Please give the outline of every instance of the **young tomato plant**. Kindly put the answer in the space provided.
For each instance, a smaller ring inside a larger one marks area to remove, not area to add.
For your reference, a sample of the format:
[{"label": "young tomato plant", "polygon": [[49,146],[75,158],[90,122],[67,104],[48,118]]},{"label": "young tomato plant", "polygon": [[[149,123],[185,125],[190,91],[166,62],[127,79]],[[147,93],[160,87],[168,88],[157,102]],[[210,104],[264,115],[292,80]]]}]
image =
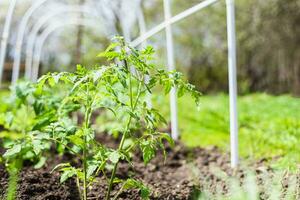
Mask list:
[{"label": "young tomato plant", "polygon": [[38,168],[42,166],[46,160],[46,157],[42,154],[49,149],[51,144],[48,139],[48,135],[44,133],[44,128],[56,120],[56,110],[59,100],[56,96],[50,95],[50,92],[46,90],[41,94],[39,89],[34,86],[36,85],[29,82],[20,82],[12,87],[10,96],[7,100],[6,104],[6,108],[4,112],[0,114],[0,124],[3,128],[0,137],[2,139],[4,147],[6,151],[3,156],[7,166],[9,168],[13,167],[14,163],[19,162],[18,166],[22,166],[23,160],[27,160],[35,164],[35,168]]},{"label": "young tomato plant", "polygon": [[[72,85],[72,87],[63,100],[58,111],[58,116],[67,107],[71,104],[82,108],[84,115],[84,122],[76,127],[76,131],[67,133],[58,129],[55,122],[49,130],[51,140],[65,145],[69,150],[78,156],[81,160],[82,165],[78,168],[68,163],[63,163],[54,168],[62,172],[61,181],[64,181],[72,176],[76,176],[77,184],[83,200],[87,200],[87,189],[101,172],[106,178],[109,171],[108,187],[105,199],[107,200],[112,198],[116,199],[123,190],[131,188],[136,188],[140,190],[142,198],[147,199],[150,193],[148,187],[142,184],[142,182],[131,177],[126,180],[121,180],[115,176],[120,162],[128,162],[131,164],[133,154],[139,149],[142,153],[145,165],[154,157],[158,149],[164,149],[164,140],[172,144],[174,143],[168,134],[158,131],[158,127],[166,121],[156,109],[152,108],[147,105],[146,94],[151,93],[155,86],[159,86],[164,88],[165,94],[169,93],[172,87],[177,87],[178,96],[182,96],[186,92],[191,94],[198,104],[200,93],[196,91],[194,86],[183,80],[181,73],[174,71],[169,72],[161,69],[157,69],[154,65],[150,63],[154,51],[152,47],[148,47],[143,50],[139,51],[127,45],[122,38],[118,38],[98,57],[105,57],[112,63],[109,65],[88,69],[81,66],[77,66],[77,71],[73,73],[69,73],[65,72],[48,74],[42,77],[38,83],[39,87],[43,87],[46,83],[51,86],[62,83]],[[112,149],[105,146],[95,139],[95,132],[92,125],[91,118],[93,112],[100,108],[104,109],[114,114],[115,120],[119,122],[119,130],[121,135],[121,139],[117,149]],[[111,194],[114,183],[121,183],[121,190],[115,194]],[[146,81],[146,77],[150,77],[150,80]]]},{"label": "young tomato plant", "polygon": [[7,199],[14,199],[17,187],[19,172],[23,166],[23,162],[26,161],[33,164],[35,169],[42,167],[46,160],[46,155],[50,148],[51,144],[49,140],[48,134],[44,133],[45,128],[54,121],[56,120],[56,110],[59,100],[57,96],[50,94],[53,92],[45,90],[42,96],[40,90],[33,84],[29,82],[24,82],[22,81],[12,87],[10,94],[1,105],[0,122],[1,129],[0,134],[1,143],[6,151],[2,156],[2,162],[5,162],[6,169],[9,173],[9,182],[7,190]]}]

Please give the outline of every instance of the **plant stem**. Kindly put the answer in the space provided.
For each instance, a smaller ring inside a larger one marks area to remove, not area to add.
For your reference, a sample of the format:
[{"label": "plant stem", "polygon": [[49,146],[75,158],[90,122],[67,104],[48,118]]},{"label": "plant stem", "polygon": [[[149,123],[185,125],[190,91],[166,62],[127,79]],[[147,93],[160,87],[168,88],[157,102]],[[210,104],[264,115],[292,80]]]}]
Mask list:
[{"label": "plant stem", "polygon": [[16,195],[18,184],[19,177],[19,173],[23,165],[23,160],[20,158],[19,158],[14,161],[13,162],[12,166],[10,166],[8,170],[9,174],[9,179],[7,191],[7,200],[12,200],[16,199]]},{"label": "plant stem", "polygon": [[[86,147],[84,144],[83,155],[83,170],[84,174],[83,185],[83,199],[86,200],[87,200],[87,175],[86,177],[87,171],[87,167],[86,156],[87,158],[86,153]],[[86,136],[84,141],[86,142]]]},{"label": "plant stem", "polygon": [[82,198],[81,190],[80,186],[80,182],[78,176],[76,178],[76,183],[78,190],[80,198],[81,200]]},{"label": "plant stem", "polygon": [[[83,156],[83,171],[84,175],[83,180],[83,200],[87,200],[87,136],[85,131],[84,135],[84,139]],[[85,122],[84,129],[86,132],[89,128],[91,112],[91,107],[89,106],[91,105],[87,106],[85,113]]]},{"label": "plant stem", "polygon": [[[129,85],[129,89],[130,103],[132,111],[134,111],[137,105],[141,92],[141,82],[140,80],[137,92],[137,96],[135,102],[133,102],[132,87],[131,73],[129,74],[130,78]],[[110,180],[109,184],[108,189],[105,200],[109,200],[111,191],[112,190],[113,182],[114,179],[116,174],[117,166],[118,168],[119,161],[115,163],[114,166]],[[121,140],[118,150],[121,151],[123,148],[124,143],[127,136],[132,119],[132,116],[130,115],[129,119],[126,125],[126,127]],[[127,65],[126,61],[125,64],[126,65]]]},{"label": "plant stem", "polygon": [[[119,163],[119,161],[115,163],[114,166],[110,180],[108,189],[107,194],[105,199],[108,200],[109,200],[110,195],[113,184],[113,181],[115,177],[117,168]],[[131,122],[132,117],[130,115],[130,117],[126,126],[126,128],[123,135],[118,149],[119,151],[122,150],[126,137],[127,133],[129,129],[129,126]]]}]

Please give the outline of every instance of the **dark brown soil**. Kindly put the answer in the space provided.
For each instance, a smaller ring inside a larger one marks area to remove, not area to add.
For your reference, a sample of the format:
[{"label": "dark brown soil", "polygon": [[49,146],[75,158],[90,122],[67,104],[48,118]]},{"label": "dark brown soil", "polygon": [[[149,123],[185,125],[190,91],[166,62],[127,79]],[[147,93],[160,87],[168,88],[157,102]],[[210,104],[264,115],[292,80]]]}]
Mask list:
[{"label": "dark brown soil", "polygon": [[[151,199],[181,200],[188,199],[192,199],[197,187],[201,188],[202,183],[210,182],[212,186],[216,183],[220,184],[220,180],[211,171],[212,168],[217,167],[227,173],[232,175],[236,174],[241,175],[242,173],[232,171],[229,165],[229,158],[228,154],[221,153],[217,148],[198,148],[190,149],[178,143],[173,149],[167,148],[168,156],[165,162],[162,153],[159,153],[146,167],[139,155],[135,156],[133,163],[134,169],[124,162],[120,164],[117,176],[123,178],[133,177],[140,180],[152,189]],[[71,156],[63,156],[53,155],[42,169],[35,170],[30,166],[25,166],[20,174],[17,198],[23,200],[75,200],[79,199],[78,191],[74,180],[70,180],[63,184],[59,184],[59,174],[56,172],[50,174],[51,169],[60,162],[68,162],[73,161]],[[89,199],[104,199],[107,187],[106,182],[104,177],[97,177],[95,184],[90,188],[88,193]],[[8,179],[8,175],[3,166],[0,166],[0,196],[4,197]],[[119,198],[126,200],[140,199],[139,191],[135,190],[130,190],[122,193]],[[99,141],[114,147],[117,143],[111,138],[100,136]],[[115,194],[120,186],[116,185],[112,194]]]}]

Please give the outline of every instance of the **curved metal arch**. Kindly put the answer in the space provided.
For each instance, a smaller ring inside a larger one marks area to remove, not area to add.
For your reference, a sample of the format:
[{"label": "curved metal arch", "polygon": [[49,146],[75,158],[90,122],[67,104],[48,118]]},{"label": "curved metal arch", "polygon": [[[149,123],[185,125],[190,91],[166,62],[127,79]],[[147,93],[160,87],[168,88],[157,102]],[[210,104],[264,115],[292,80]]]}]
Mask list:
[{"label": "curved metal arch", "polygon": [[39,20],[34,26],[32,30],[29,35],[28,42],[26,48],[26,53],[25,72],[25,77],[29,79],[31,75],[32,64],[33,56],[33,50],[36,39],[40,30],[48,21],[57,16],[63,13],[72,13],[72,12],[89,14],[93,17],[101,18],[97,15],[92,14],[93,9],[88,9],[83,6],[78,5],[74,5],[72,6],[66,6],[62,8],[50,13],[47,15],[45,15],[41,18]]},{"label": "curved metal arch", "polygon": [[93,20],[83,19],[75,19],[70,21],[69,21],[66,23],[55,24],[46,28],[44,32],[38,37],[35,48],[34,52],[33,67],[31,79],[34,81],[36,81],[38,77],[38,73],[42,50],[44,44],[46,40],[49,36],[53,32],[58,29],[68,25],[77,25],[90,26],[93,28],[97,27],[98,24]]},{"label": "curved metal arch", "polygon": [[132,40],[131,45],[135,47],[139,45],[143,42],[151,37],[164,29],[169,25],[173,24],[203,9],[221,0],[206,0],[176,15],[167,20],[165,20],[153,28],[148,31],[144,34],[137,38],[133,41]]},{"label": "curved metal arch", "polygon": [[17,0],[12,0],[9,5],[8,11],[6,17],[3,31],[1,41],[0,58],[0,87],[1,85],[2,79],[4,67],[6,54],[7,48],[8,37],[9,35],[11,24],[13,14],[16,6]]},{"label": "curved metal arch", "polygon": [[39,0],[29,8],[21,20],[18,30],[16,43],[14,57],[13,71],[14,73],[12,75],[12,81],[14,84],[17,80],[19,76],[19,72],[21,59],[21,53],[24,37],[27,25],[29,21],[31,16],[33,15],[35,11],[39,9],[42,5],[48,1],[49,0]]}]

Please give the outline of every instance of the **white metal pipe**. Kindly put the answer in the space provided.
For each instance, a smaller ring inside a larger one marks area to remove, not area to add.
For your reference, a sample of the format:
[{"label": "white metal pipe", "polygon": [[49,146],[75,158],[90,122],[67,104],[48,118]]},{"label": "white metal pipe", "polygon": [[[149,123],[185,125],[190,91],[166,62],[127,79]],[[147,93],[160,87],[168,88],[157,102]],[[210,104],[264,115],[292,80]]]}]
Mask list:
[{"label": "white metal pipe", "polygon": [[148,32],[141,36],[137,38],[133,41],[131,43],[132,46],[137,46],[143,42],[157,33],[165,29],[168,24],[173,24],[205,8],[219,1],[220,0],[206,0],[176,15],[172,17],[168,20],[166,20],[148,31]]},{"label": "white metal pipe", "polygon": [[[58,15],[62,14],[63,13],[69,13],[73,12],[84,13],[91,15],[92,12],[93,14],[93,9],[87,9],[80,5],[75,5],[73,6],[65,6],[50,13],[41,17],[35,25],[29,35],[27,44],[26,49],[26,53],[25,72],[25,76],[28,80],[29,79],[31,75],[32,64],[33,56],[33,51],[34,45],[36,38],[38,35],[41,28],[50,20]],[[96,15],[92,15],[93,17],[97,17]]]},{"label": "white metal pipe", "polygon": [[228,45],[228,53],[229,85],[230,107],[230,130],[231,152],[231,166],[234,168],[238,166],[238,125],[237,102],[237,84],[236,61],[236,40],[235,19],[235,15],[234,0],[226,0],[227,14],[227,23]]},{"label": "white metal pipe", "polygon": [[[171,131],[172,137],[174,140],[178,140],[179,136],[178,123],[177,99],[177,95],[176,88],[172,87],[170,94],[170,105],[171,125]],[[171,71],[175,70],[174,48],[173,43],[173,38],[171,25],[169,22],[166,27],[166,38],[167,52],[168,70]],[[170,0],[164,0],[164,9],[165,21],[169,21],[171,17],[171,9]]]},{"label": "white metal pipe", "polygon": [[36,44],[34,49],[33,64],[32,77],[31,77],[33,81],[36,81],[38,77],[40,60],[43,47],[44,44],[47,38],[56,30],[65,26],[70,25],[78,25],[89,26],[93,28],[97,27],[100,25],[99,24],[92,20],[82,19],[73,19],[75,20],[68,21],[64,23],[55,24],[48,26],[38,38],[35,44]]},{"label": "white metal pipe", "polygon": [[21,60],[21,56],[22,50],[23,41],[26,29],[28,23],[30,18],[36,10],[46,2],[49,0],[39,0],[34,2],[37,2],[33,4],[26,12],[21,20],[18,30],[16,42],[14,57],[13,71],[12,74],[12,83],[16,83],[16,82],[19,77],[19,72]]},{"label": "white metal pipe", "polygon": [[1,85],[4,68],[5,62],[5,60],[7,48],[8,39],[11,25],[12,17],[16,6],[17,0],[11,0],[9,5],[8,10],[6,17],[3,31],[1,41],[0,59],[0,87]]}]

